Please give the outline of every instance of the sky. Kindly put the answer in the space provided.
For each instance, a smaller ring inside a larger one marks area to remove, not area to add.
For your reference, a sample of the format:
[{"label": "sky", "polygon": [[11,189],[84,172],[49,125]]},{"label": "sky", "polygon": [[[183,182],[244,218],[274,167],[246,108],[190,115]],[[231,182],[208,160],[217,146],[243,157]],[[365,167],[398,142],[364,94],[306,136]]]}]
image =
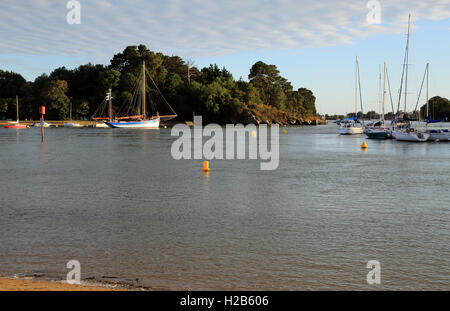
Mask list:
[{"label": "sky", "polygon": [[[235,78],[247,80],[249,70],[254,63],[260,60],[277,66],[281,75],[289,80],[295,88],[305,87],[314,91],[318,113],[341,114],[354,111],[355,57],[359,57],[361,88],[364,111],[379,110],[379,68],[386,61],[395,105],[400,83],[406,40],[408,14],[412,15],[408,97],[408,111],[415,107],[426,64],[430,62],[430,96],[450,97],[450,0],[220,0],[80,0],[80,23],[70,23],[74,0],[1,0],[0,5],[0,69],[17,72],[30,81],[59,67],[73,68],[89,62],[108,65],[111,58],[129,45],[145,44],[151,50],[179,56],[194,63],[199,68],[213,64],[227,68]],[[388,99],[385,110],[390,111],[391,104]],[[420,103],[426,102],[422,95]]]}]

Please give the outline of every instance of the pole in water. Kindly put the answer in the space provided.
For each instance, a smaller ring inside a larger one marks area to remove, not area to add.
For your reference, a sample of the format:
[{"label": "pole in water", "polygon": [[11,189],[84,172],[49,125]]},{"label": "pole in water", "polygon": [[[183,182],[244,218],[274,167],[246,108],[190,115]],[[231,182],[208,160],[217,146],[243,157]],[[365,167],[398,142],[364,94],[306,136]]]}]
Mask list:
[{"label": "pole in water", "polygon": [[44,118],[45,110],[45,106],[40,106],[39,109],[39,111],[41,115],[40,123],[41,127],[41,135],[42,143],[44,143]]}]

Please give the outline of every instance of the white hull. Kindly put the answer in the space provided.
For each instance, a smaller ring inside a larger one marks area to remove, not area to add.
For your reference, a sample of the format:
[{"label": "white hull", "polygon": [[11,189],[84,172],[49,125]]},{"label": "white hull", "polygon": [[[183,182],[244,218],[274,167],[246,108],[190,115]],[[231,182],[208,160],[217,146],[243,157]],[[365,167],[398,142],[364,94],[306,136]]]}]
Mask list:
[{"label": "white hull", "polygon": [[339,127],[338,130],[339,130],[339,134],[344,135],[350,135],[363,134],[364,130],[362,127]]},{"label": "white hull", "polygon": [[[50,127],[50,124],[45,122],[44,123],[43,127],[45,128],[46,127]],[[36,123],[35,122],[34,127],[41,127],[41,124],[40,123]]]},{"label": "white hull", "polygon": [[430,135],[430,140],[436,141],[434,140],[445,141],[450,141],[450,133],[448,132],[444,132],[440,131],[440,133],[438,133],[435,131],[432,132],[428,131],[427,133],[431,134]]},{"label": "white hull", "polygon": [[427,133],[415,132],[409,132],[411,133],[396,130],[394,133],[394,136],[396,140],[401,141],[420,142],[425,142],[429,140],[430,136],[431,135]]},{"label": "white hull", "polygon": [[100,122],[98,123],[94,123],[93,126],[95,128],[109,128],[109,127],[106,123]]},{"label": "white hull", "polygon": [[157,129],[159,128],[160,120],[159,118],[155,119],[142,121],[128,122],[106,122],[106,123],[109,127],[116,128],[129,128],[150,129]]}]

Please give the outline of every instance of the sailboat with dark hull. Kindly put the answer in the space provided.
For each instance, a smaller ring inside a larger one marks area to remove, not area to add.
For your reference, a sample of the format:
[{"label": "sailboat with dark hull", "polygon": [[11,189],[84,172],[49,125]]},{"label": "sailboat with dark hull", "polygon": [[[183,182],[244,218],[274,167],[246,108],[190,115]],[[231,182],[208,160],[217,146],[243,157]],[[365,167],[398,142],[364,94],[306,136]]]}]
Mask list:
[{"label": "sailboat with dark hull", "polygon": [[[147,71],[145,65],[144,61],[142,65],[142,70],[137,83],[133,91],[133,96],[130,102],[122,106],[117,113],[113,114],[111,90],[107,95],[106,99],[109,104],[107,109],[108,111],[108,117],[93,117],[92,120],[100,120],[102,121],[111,128],[129,128],[152,129],[158,129],[161,121],[167,121],[176,118],[177,114],[164,97],[156,84]],[[147,77],[149,78],[173,114],[167,115],[160,115],[158,111],[155,116],[149,116],[147,106],[147,85],[146,81]]]}]

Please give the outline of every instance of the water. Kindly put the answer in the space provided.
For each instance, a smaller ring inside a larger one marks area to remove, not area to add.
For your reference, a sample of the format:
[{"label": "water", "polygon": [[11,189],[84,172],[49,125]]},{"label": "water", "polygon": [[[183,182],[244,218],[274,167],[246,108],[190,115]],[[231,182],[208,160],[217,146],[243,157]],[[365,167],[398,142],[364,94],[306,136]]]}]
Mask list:
[{"label": "water", "polygon": [[[370,289],[450,290],[450,211],[450,143],[404,143],[392,141],[369,141],[367,152],[360,149],[364,136],[339,136],[334,125],[304,128],[287,128],[288,135],[280,135],[280,165],[277,171],[259,171],[259,161],[211,161],[211,174],[207,178],[201,173],[202,161],[174,161],[170,156],[171,138],[169,129],[142,131],[102,129],[46,129],[46,144],[40,145],[40,129],[12,130],[0,129],[0,274],[4,276],[35,274],[62,280],[68,271],[65,264],[72,259],[80,260],[83,278],[113,277],[160,290],[362,290]],[[381,285],[373,287],[366,282],[368,260],[378,260],[381,264]]]}]

